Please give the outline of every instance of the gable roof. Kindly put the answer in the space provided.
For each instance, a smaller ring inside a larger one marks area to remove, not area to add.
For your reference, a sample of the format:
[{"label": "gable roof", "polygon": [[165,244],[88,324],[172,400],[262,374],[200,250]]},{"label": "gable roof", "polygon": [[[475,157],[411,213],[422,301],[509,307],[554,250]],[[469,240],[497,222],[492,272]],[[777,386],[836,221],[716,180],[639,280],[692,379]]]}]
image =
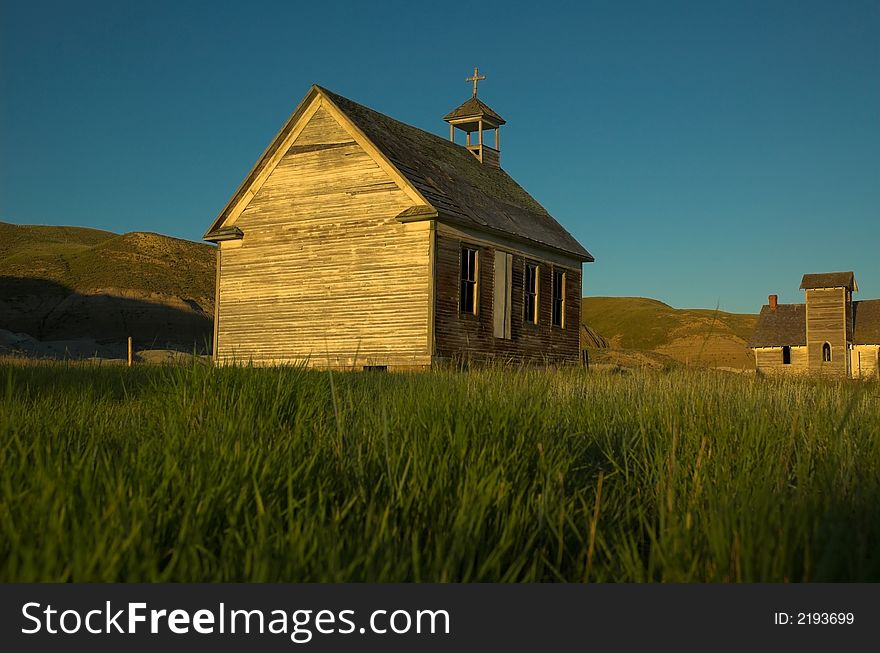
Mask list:
[{"label": "gable roof", "polygon": [[[806,346],[806,312],[804,304],[778,304],[775,312],[767,304],[762,307],[754,332],[749,342],[750,347]],[[858,345],[880,345],[880,299],[853,301],[853,334],[852,343]]]},{"label": "gable roof", "polygon": [[436,219],[530,242],[540,247],[554,249],[583,261],[593,261],[594,257],[535,200],[505,172],[500,168],[483,164],[464,147],[438,136],[398,121],[318,86],[313,86],[261,157],[204,237],[212,241],[234,207],[244,198],[262,170],[268,165],[291,133],[315,95],[320,95],[353,124],[388,161],[395,170],[430,206],[410,208],[397,217],[402,220]]},{"label": "gable roof", "polygon": [[867,344],[876,345],[880,344],[880,299],[864,300],[853,302],[854,323],[853,344]]},{"label": "gable roof", "polygon": [[806,313],[804,304],[778,304],[774,311],[768,304],[762,307],[754,332],[749,342],[749,347],[796,346],[806,346]]},{"label": "gable roof", "polygon": [[833,288],[846,288],[857,291],[858,289],[855,281],[853,271],[847,272],[836,272],[830,273],[808,274],[803,275],[802,281],[800,287],[802,289]]}]

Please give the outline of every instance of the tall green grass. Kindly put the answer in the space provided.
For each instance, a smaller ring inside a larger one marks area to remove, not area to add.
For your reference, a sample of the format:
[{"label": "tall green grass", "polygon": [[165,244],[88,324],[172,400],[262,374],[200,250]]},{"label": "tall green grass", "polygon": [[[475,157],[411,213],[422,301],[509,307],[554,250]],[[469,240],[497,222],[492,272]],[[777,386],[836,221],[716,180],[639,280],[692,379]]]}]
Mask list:
[{"label": "tall green grass", "polygon": [[494,369],[467,372],[335,374],[297,369],[211,368],[207,366],[127,369],[56,365],[0,368],[0,579],[7,581],[741,581],[880,580],[880,388],[879,384],[764,380],[693,370],[599,374],[578,370]]}]

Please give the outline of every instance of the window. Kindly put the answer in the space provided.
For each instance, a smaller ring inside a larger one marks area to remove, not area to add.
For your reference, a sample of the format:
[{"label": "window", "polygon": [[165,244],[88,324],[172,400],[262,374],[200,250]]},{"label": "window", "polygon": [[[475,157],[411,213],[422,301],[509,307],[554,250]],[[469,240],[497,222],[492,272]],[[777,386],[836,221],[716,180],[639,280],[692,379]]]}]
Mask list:
[{"label": "window", "polygon": [[785,366],[791,364],[791,350],[790,346],[784,346],[782,349],[782,361]]},{"label": "window", "polygon": [[830,343],[824,342],[822,349],[822,362],[832,362],[832,352]]},{"label": "window", "polygon": [[564,328],[565,282],[565,271],[554,269],[552,277],[552,290],[551,294],[552,300],[552,309],[551,311],[552,325]]},{"label": "window", "polygon": [[477,250],[470,247],[462,247],[461,251],[460,268],[460,313],[477,315]]},{"label": "window", "polygon": [[538,324],[538,265],[534,263],[525,263],[524,286],[524,321],[528,323]]}]

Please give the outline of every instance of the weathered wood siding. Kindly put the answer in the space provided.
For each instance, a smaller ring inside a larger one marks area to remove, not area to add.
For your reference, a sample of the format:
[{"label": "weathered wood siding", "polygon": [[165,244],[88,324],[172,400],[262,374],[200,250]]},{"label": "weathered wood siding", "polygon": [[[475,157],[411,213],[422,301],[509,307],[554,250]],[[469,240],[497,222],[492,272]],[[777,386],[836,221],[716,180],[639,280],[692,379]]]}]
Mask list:
[{"label": "weathered wood siding", "polygon": [[311,365],[358,368],[365,365],[411,366],[430,365],[430,222],[402,224],[394,217],[414,203],[325,108],[319,108],[235,222],[244,232],[243,240],[222,243],[217,320],[216,358],[221,362],[237,361],[264,364],[308,360]]},{"label": "weathered wood siding", "polygon": [[[848,376],[847,326],[845,292],[845,288],[833,288],[829,289],[806,289],[806,330],[809,366],[814,373],[832,376]],[[827,341],[832,347],[832,362],[823,362],[823,345]]]},{"label": "weathered wood siding", "polygon": [[[538,362],[579,361],[579,332],[581,301],[581,265],[578,261],[445,225],[438,224],[435,246],[435,352],[439,360],[458,358],[474,359],[493,358],[505,360],[526,360]],[[495,337],[493,307],[496,250],[512,254],[512,283],[510,339]],[[478,249],[478,315],[461,315],[459,309],[460,255],[462,244]],[[526,261],[539,263],[538,325],[527,323],[524,318],[524,268]],[[555,266],[567,271],[564,328],[551,326],[551,270]]]},{"label": "weathered wood siding", "polygon": [[809,372],[808,363],[807,347],[791,347],[791,364],[783,364],[783,347],[765,347],[754,349],[757,370],[761,374],[770,376],[785,375],[794,375],[805,374]]},{"label": "weathered wood siding", "polygon": [[880,373],[880,361],[877,356],[880,356],[880,346],[876,345],[855,345],[851,353],[852,359],[851,369],[853,378],[870,378]]},{"label": "weathered wood siding", "polygon": [[853,317],[852,292],[846,289],[845,294],[845,323],[846,333],[845,337],[847,342],[852,342],[853,338],[853,330],[854,328]]},{"label": "weathered wood siding", "polygon": [[482,154],[483,158],[482,161],[484,165],[488,165],[496,167],[500,167],[500,156],[499,151],[488,146],[484,145],[482,149]]}]

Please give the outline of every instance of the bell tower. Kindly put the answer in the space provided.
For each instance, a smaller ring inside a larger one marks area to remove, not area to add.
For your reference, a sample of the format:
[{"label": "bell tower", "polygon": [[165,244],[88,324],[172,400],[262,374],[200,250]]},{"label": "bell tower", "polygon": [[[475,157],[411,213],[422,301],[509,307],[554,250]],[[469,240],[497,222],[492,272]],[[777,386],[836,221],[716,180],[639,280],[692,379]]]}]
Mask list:
[{"label": "bell tower", "polygon": [[806,292],[806,339],[809,368],[823,375],[849,377],[851,373],[851,352],[853,336],[853,306],[852,293],[859,291],[852,271],[844,272],[813,274],[804,274],[800,288]]},{"label": "bell tower", "polygon": [[[457,129],[465,132],[465,146],[482,164],[500,167],[500,140],[499,129],[506,121],[477,97],[478,87],[478,82],[487,79],[479,74],[478,68],[474,67],[474,75],[465,79],[473,84],[473,91],[472,96],[458,107],[446,115],[444,119],[450,126],[450,141],[455,142]],[[487,130],[494,132],[494,147],[485,143]]]}]

